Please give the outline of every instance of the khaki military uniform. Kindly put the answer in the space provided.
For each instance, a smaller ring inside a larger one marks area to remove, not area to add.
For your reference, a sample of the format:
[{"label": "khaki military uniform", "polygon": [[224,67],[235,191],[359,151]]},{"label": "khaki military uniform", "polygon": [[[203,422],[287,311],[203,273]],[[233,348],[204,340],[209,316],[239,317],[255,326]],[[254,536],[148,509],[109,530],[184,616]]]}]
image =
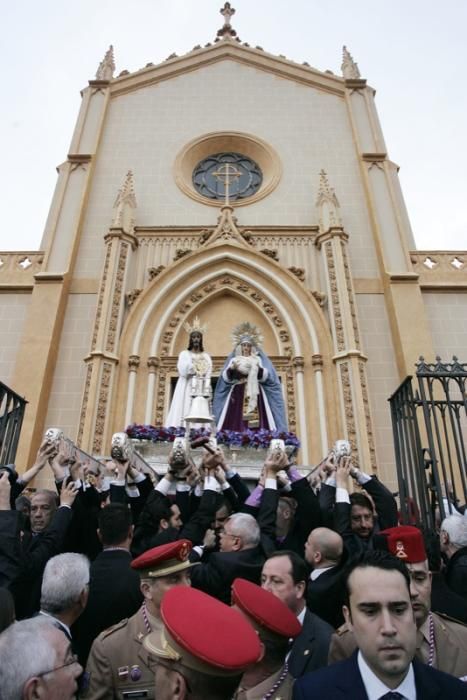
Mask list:
[{"label": "khaki military uniform", "polygon": [[[434,624],[435,651],[433,667],[441,671],[460,678],[467,675],[467,627],[439,613],[432,613]],[[329,664],[348,658],[357,647],[353,633],[345,623],[332,635],[329,653]],[[429,655],[429,625],[427,619],[418,632],[416,657],[424,663],[428,663]]]},{"label": "khaki military uniform", "polygon": [[[234,700],[263,700],[264,696],[268,693],[279,679],[283,670],[282,666],[276,673],[267,678],[259,684],[249,689],[242,688],[241,683],[234,696]],[[271,700],[291,700],[294,678],[288,673],[285,678],[271,697]]]},{"label": "khaki military uniform", "polygon": [[[124,700],[144,698],[148,700],[154,700],[155,694],[154,664],[156,660],[143,647],[142,640],[148,633],[141,609],[130,618],[124,620],[103,632],[97,637],[92,646],[86,669],[89,676],[89,684],[87,690],[81,693],[81,697],[91,700]],[[158,631],[154,627],[154,618],[150,618],[154,631]]]}]

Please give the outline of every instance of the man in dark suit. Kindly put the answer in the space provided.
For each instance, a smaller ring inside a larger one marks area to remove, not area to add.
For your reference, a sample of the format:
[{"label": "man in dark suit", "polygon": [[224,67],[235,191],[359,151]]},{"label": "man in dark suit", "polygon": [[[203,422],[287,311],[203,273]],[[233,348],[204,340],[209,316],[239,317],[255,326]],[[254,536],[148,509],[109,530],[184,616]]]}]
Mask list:
[{"label": "man in dark suit", "polygon": [[342,537],[330,528],[320,527],[313,530],[310,534],[305,545],[305,557],[306,561],[312,569],[307,589],[307,606],[335,629],[344,623],[342,609],[344,598],[344,588],[342,580],[342,570],[346,560]]},{"label": "man in dark suit", "polygon": [[126,617],[130,617],[140,608],[143,598],[140,588],[140,578],[138,572],[131,568],[132,557],[129,550],[133,532],[131,512],[126,504],[115,503],[107,506],[100,511],[98,518],[98,534],[103,546],[103,551],[99,554],[91,565],[88,604],[84,612],[71,629],[81,664],[85,666],[92,643],[101,632]]},{"label": "man in dark suit", "polygon": [[[229,605],[231,596],[230,589],[234,579],[240,577],[259,584],[261,576],[261,572],[265,557],[260,544],[260,531],[257,522],[251,515],[244,513],[236,513],[226,520],[223,528],[220,533],[220,551],[211,553],[207,562],[195,567],[192,571],[191,578],[192,586],[199,589]],[[202,552],[200,547],[195,547],[190,556],[192,563],[200,562]]]},{"label": "man in dark suit", "polygon": [[299,700],[311,697],[324,697],[328,700],[346,699],[357,700],[400,698],[416,698],[420,700],[430,700],[448,698],[458,700],[467,698],[467,687],[457,679],[413,660],[417,641],[417,632],[410,597],[410,579],[407,569],[401,561],[389,553],[370,550],[354,560],[349,566],[346,579],[346,604],[344,608],[344,615],[355,636],[359,649],[350,659],[312,673],[296,681],[292,698]]},{"label": "man in dark suit", "polygon": [[264,564],[261,576],[261,586],[279,598],[294,613],[301,625],[301,631],[294,641],[287,659],[289,672],[295,679],[306,673],[327,666],[330,642],[333,629],[329,624],[307,609],[305,602],[308,571],[305,561],[293,551],[279,550],[268,557]]}]

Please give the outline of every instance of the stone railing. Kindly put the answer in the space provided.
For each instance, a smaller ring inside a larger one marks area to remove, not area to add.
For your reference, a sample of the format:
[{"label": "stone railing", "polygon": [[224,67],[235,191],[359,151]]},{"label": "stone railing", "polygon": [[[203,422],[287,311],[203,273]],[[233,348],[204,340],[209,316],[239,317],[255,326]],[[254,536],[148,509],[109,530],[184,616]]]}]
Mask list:
[{"label": "stone railing", "polygon": [[0,285],[15,286],[21,287],[34,285],[34,275],[40,272],[44,257],[44,253],[39,251],[29,252],[15,252],[8,251],[6,252],[0,252]]},{"label": "stone railing", "polygon": [[467,251],[432,251],[410,251],[410,257],[414,272],[420,275],[420,285],[435,286],[439,285],[446,286],[467,286]]}]

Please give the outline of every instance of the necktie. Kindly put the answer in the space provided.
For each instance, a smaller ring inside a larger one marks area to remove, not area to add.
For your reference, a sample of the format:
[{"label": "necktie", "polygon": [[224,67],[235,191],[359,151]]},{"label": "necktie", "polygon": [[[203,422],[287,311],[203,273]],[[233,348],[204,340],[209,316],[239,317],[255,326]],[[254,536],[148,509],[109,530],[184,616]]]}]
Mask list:
[{"label": "necktie", "polygon": [[381,696],[379,700],[403,700],[404,696],[402,695],[398,692],[391,691]]}]

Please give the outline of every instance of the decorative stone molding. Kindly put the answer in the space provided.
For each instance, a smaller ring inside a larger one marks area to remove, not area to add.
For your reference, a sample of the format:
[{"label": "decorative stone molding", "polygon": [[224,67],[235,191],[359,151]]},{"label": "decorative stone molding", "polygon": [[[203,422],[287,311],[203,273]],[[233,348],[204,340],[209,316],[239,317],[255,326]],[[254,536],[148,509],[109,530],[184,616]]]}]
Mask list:
[{"label": "decorative stone molding", "polygon": [[142,289],[134,289],[126,294],[125,297],[126,302],[128,307],[131,308],[131,307],[142,292]]},{"label": "decorative stone molding", "polygon": [[160,265],[156,267],[152,267],[148,268],[148,273],[149,281],[151,281],[157,277],[165,268],[165,266],[164,265]]},{"label": "decorative stone molding", "polygon": [[305,282],[305,269],[303,268],[298,268],[293,266],[288,268],[288,270],[298,278],[301,282]]},{"label": "decorative stone molding", "polygon": [[341,362],[339,365],[339,369],[341,381],[344,405],[344,411],[347,433],[347,438],[351,444],[353,459],[355,464],[358,468],[358,455],[357,434],[352,396],[352,389],[350,377],[350,370],[348,362]]},{"label": "decorative stone molding", "polygon": [[154,356],[150,356],[147,360],[148,371],[154,373],[156,372],[159,367],[160,363],[160,361],[158,357]]},{"label": "decorative stone molding", "polygon": [[129,245],[122,241],[115,279],[110,318],[107,336],[106,350],[109,352],[113,352],[115,347],[117,327],[120,313],[120,309],[122,301],[122,292],[126,268],[127,259],[129,250]]},{"label": "decorative stone molding", "polygon": [[343,46],[343,59],[341,67],[343,76],[346,79],[360,79],[361,75],[357,64],[348,50],[346,46]]},{"label": "decorative stone molding", "polygon": [[335,337],[336,346],[339,353],[345,350],[345,342],[341,308],[339,296],[338,285],[336,274],[335,263],[332,248],[332,241],[327,241],[324,246],[331,294],[331,301],[334,319]]},{"label": "decorative stone molding", "polygon": [[377,467],[376,452],[371,418],[367,382],[366,368],[364,362],[359,362],[359,372],[365,416],[366,430],[366,435],[368,442],[369,451],[371,468],[375,474],[377,471]]},{"label": "decorative stone molding", "polygon": [[67,160],[70,165],[70,174],[79,169],[86,170],[88,166],[92,159],[92,154],[74,154],[70,153],[67,157]]},{"label": "decorative stone molding", "polygon": [[77,444],[80,445],[83,437],[86,415],[88,404],[89,398],[89,394],[91,383],[91,377],[93,369],[93,365],[89,362],[87,365],[85,382],[84,387],[81,411],[77,437]]},{"label": "decorative stone molding", "polygon": [[40,273],[44,257],[44,253],[35,251],[36,252],[0,252],[0,285],[5,285],[19,287],[33,286],[35,277]]},{"label": "decorative stone molding", "polygon": [[177,249],[174,256],[173,260],[176,261],[184,257],[192,252],[190,249]]},{"label": "decorative stone molding", "polygon": [[410,251],[410,259],[412,264],[413,272],[419,275],[420,285],[424,287],[465,287],[467,284],[467,256],[466,251]]},{"label": "decorative stone molding", "polygon": [[97,338],[101,320],[103,304],[109,269],[111,254],[111,250],[110,246],[107,246],[106,255],[104,263],[103,273],[102,273],[98,299],[93,333],[91,345],[91,350],[96,350]]},{"label": "decorative stone molding", "polygon": [[305,364],[304,359],[302,356],[297,356],[292,359],[292,363],[295,370],[302,373],[304,372],[304,368]]},{"label": "decorative stone molding", "polygon": [[312,367],[315,371],[322,371],[323,369],[324,364],[323,357],[321,354],[313,354],[311,359]]},{"label": "decorative stone molding", "polygon": [[115,69],[114,52],[113,47],[111,44],[103,59],[100,63],[96,73],[96,80],[101,81],[108,81],[112,80],[114,73]]},{"label": "decorative stone molding", "polygon": [[259,252],[274,260],[278,262],[279,260],[278,254],[277,251],[269,249],[263,249],[259,251]]},{"label": "decorative stone molding", "polygon": [[128,361],[128,367],[129,371],[134,371],[135,373],[138,369],[140,364],[140,357],[137,355],[130,355]]},{"label": "decorative stone molding", "polygon": [[323,308],[326,304],[327,299],[327,295],[317,290],[312,290],[311,293],[314,298],[315,298],[319,305],[319,306]]},{"label": "decorative stone molding", "polygon": [[109,396],[109,390],[111,381],[112,369],[112,365],[107,362],[103,362],[102,373],[100,384],[100,389],[97,408],[95,427],[94,431],[93,450],[94,454],[103,454],[103,438],[107,414],[107,408]]}]

